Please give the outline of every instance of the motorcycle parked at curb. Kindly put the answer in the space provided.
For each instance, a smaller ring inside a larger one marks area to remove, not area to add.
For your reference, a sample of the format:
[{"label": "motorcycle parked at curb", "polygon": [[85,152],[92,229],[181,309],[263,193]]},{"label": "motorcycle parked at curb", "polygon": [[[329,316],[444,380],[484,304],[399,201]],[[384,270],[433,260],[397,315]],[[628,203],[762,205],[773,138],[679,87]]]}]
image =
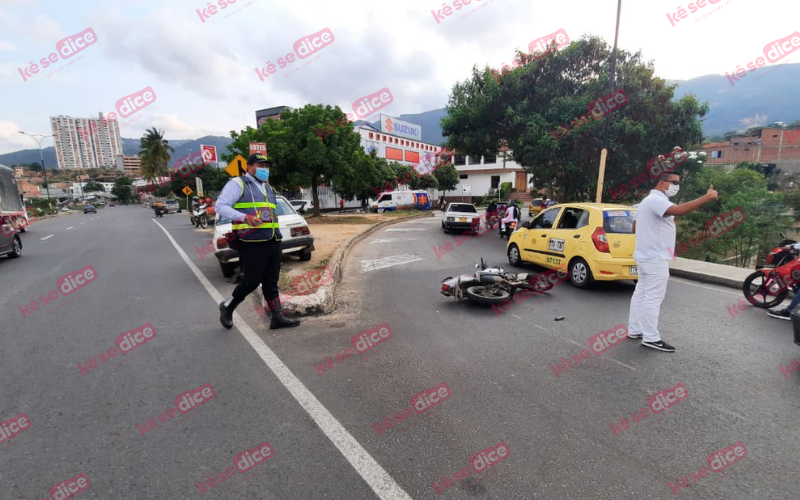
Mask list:
[{"label": "motorcycle parked at curb", "polygon": [[788,294],[788,286],[797,294],[800,287],[800,263],[797,250],[784,250],[785,246],[792,245],[798,242],[786,238],[785,234],[781,232],[782,241],[769,253],[765,260],[768,267],[757,270],[746,278],[742,286],[743,293],[748,302],[754,306],[760,308],[768,309],[780,305]]},{"label": "motorcycle parked at curb", "polygon": [[485,306],[498,305],[513,297],[516,291],[522,289],[535,290],[529,282],[533,276],[527,273],[506,272],[502,267],[488,267],[482,257],[480,263],[475,264],[476,271],[474,275],[464,274],[454,278],[449,276],[443,280],[440,293],[448,297],[453,297],[457,302],[466,297],[472,301]]},{"label": "motorcycle parked at curb", "polygon": [[190,218],[190,222],[197,227],[201,227],[205,230],[208,226],[208,218],[207,209],[208,205],[204,202],[191,212]]}]

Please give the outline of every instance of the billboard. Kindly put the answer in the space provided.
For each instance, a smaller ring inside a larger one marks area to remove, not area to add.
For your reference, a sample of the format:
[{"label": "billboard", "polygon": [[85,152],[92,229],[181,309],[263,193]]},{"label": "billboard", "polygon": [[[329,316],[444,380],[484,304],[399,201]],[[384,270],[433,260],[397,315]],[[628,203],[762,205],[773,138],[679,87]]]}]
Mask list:
[{"label": "billboard", "polygon": [[422,141],[421,134],[421,126],[417,125],[394,118],[380,113],[380,128],[381,132],[418,141]]}]

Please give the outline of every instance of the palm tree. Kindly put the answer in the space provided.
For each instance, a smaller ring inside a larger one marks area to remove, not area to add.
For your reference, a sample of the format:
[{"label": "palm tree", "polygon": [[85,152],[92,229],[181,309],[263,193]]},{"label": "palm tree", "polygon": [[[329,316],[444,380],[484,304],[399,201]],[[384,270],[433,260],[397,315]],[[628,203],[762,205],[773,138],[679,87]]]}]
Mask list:
[{"label": "palm tree", "polygon": [[170,153],[174,153],[174,150],[163,137],[165,131],[152,128],[147,130],[145,135],[140,140],[140,151],[138,155],[141,159],[141,172],[144,179],[151,182],[158,177],[163,176],[168,174],[168,164],[170,157]]}]

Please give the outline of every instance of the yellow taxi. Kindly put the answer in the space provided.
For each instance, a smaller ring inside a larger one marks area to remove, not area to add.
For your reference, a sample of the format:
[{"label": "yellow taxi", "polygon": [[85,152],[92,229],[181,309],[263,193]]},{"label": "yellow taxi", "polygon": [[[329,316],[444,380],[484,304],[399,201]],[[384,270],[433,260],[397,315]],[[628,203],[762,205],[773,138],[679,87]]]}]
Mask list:
[{"label": "yellow taxi", "polygon": [[529,214],[528,212],[529,217],[533,217],[539,213],[544,209],[545,200],[542,198],[537,198],[532,200],[529,206]]},{"label": "yellow taxi", "polygon": [[638,280],[638,270],[633,257],[635,238],[632,228],[636,210],[629,205],[586,203],[563,203],[544,210],[536,217],[519,226],[509,239],[507,246],[507,253],[510,264],[516,266],[526,262],[549,268],[567,268],[572,284],[579,288],[586,288],[596,281]]}]

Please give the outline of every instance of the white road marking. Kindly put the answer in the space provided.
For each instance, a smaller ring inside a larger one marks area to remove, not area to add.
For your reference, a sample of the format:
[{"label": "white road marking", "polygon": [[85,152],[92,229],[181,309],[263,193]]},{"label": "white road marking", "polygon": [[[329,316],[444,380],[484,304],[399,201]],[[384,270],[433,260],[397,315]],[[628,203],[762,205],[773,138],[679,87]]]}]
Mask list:
[{"label": "white road marking", "polygon": [[51,235],[49,235],[43,238],[41,238],[42,242],[44,240],[46,240],[54,236],[52,233]]},{"label": "white road marking", "polygon": [[82,225],[86,223],[87,222],[81,222],[80,224]]},{"label": "white road marking", "polygon": [[386,229],[387,232],[395,232],[414,231],[426,231],[429,229],[427,228],[389,228],[391,229]]},{"label": "white road marking", "polygon": [[67,230],[70,230],[74,228],[74,226],[70,226],[72,227],[68,227]]},{"label": "white road marking", "polygon": [[405,241],[415,241],[419,239],[419,238],[414,237],[411,237],[407,238],[391,238],[377,239],[370,241],[370,244],[383,243],[389,243]]},{"label": "white road marking", "polygon": [[362,272],[367,272],[390,267],[423,260],[418,254],[403,254],[401,255],[397,255],[371,260],[361,261],[362,267]]},{"label": "white road marking", "polygon": [[[372,489],[381,500],[413,500],[325,407],[316,398],[247,324],[238,313],[234,313],[234,324],[242,335],[289,392],[312,418],[319,427]],[[224,298],[212,285],[163,226],[154,220],[166,235],[184,261],[216,303],[222,302]]]}]

